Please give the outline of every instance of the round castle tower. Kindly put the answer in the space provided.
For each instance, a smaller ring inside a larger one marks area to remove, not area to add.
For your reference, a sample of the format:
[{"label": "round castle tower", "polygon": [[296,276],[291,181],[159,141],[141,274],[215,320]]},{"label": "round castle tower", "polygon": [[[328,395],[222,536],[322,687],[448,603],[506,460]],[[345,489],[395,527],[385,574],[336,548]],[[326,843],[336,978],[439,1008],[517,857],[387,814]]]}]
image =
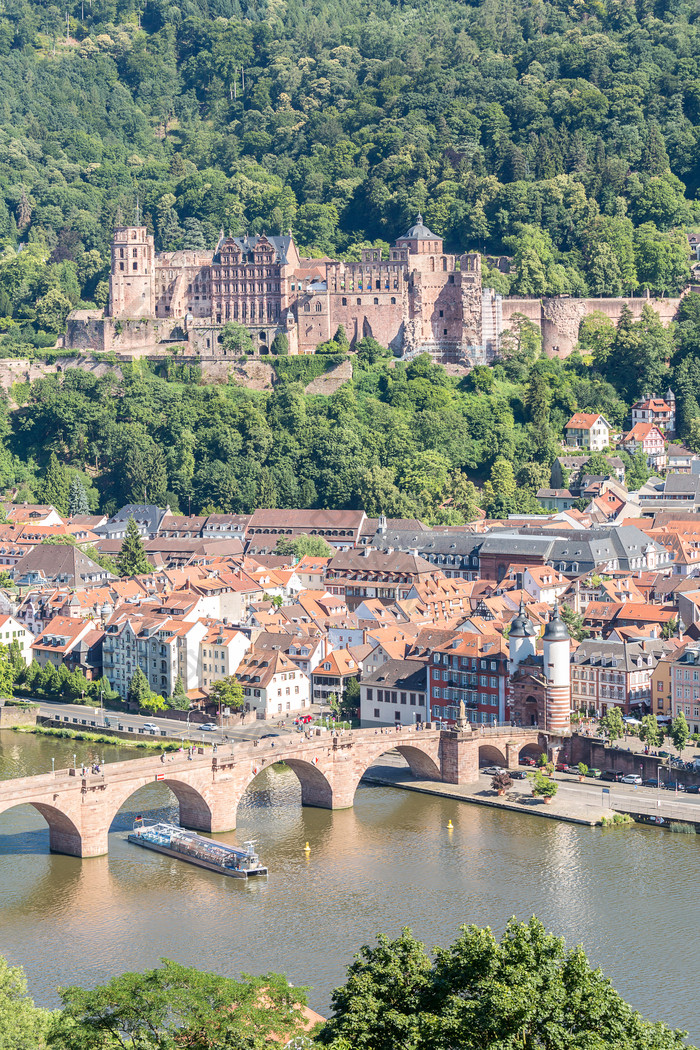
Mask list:
[{"label": "round castle tower", "polygon": [[570,677],[570,634],[560,614],[558,603],[555,603],[554,613],[543,634],[543,659],[546,684],[546,730],[555,734],[569,732],[571,727],[570,718],[571,692]]},{"label": "round castle tower", "polygon": [[519,610],[516,618],[512,621],[508,639],[509,647],[509,673],[511,677],[517,670],[519,665],[528,657],[534,657],[536,653],[536,630],[525,609],[524,601],[521,599]]}]

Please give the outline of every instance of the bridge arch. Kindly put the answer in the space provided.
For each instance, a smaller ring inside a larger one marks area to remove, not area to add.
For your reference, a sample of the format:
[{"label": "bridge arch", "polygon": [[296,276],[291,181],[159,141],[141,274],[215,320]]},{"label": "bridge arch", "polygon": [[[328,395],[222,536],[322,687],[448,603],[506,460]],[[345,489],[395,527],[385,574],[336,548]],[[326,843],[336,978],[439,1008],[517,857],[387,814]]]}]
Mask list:
[{"label": "bridge arch", "polygon": [[282,763],[293,771],[299,781],[301,789],[301,805],[305,806],[332,809],[334,805],[333,796],[333,788],[325,772],[313,759],[290,757],[281,754],[268,761],[262,759],[252,767],[250,774],[235,793],[235,797],[232,801],[232,815],[234,819],[234,827],[238,807],[243,796],[248,789],[264,771]]},{"label": "bridge arch", "polygon": [[106,827],[106,832],[111,827],[119,811],[142,788],[156,784],[168,788],[176,798],[179,808],[179,822],[181,826],[197,830],[212,831],[212,808],[204,793],[187,781],[175,775],[167,776],[161,781],[155,782],[152,776],[128,783],[118,795],[111,800],[111,814]]},{"label": "bridge arch", "polygon": [[81,832],[69,815],[58,807],[44,802],[24,800],[5,806],[0,812],[0,816],[22,805],[30,805],[41,815],[48,825],[49,833],[49,847],[51,851],[78,857],[83,856],[83,846]]},{"label": "bridge arch", "polygon": [[480,744],[478,750],[478,762],[479,766],[499,765],[507,769],[507,760],[505,755],[499,748],[492,744]]},{"label": "bridge arch", "polygon": [[397,751],[406,762],[412,774],[416,779],[438,781],[442,779],[439,763],[437,741],[433,745],[434,757],[425,749],[414,744],[385,740],[374,747],[363,752],[361,762],[348,763],[348,769],[338,769],[334,783],[334,808],[345,808],[353,806],[355,793],[363,777],[371,766],[384,755]]},{"label": "bridge arch", "polygon": [[523,757],[528,757],[537,760],[546,748],[545,749],[537,742],[531,742],[524,745],[519,749],[518,758],[519,762],[522,762]]}]

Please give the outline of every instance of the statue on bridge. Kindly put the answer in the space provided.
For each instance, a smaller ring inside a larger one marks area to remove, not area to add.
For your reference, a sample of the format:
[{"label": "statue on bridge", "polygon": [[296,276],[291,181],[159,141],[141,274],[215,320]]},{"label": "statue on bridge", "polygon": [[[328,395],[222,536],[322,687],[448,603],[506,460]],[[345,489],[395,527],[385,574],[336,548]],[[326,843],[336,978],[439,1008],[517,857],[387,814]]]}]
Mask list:
[{"label": "statue on bridge", "polygon": [[466,729],[471,727],[466,715],[466,709],[464,701],[460,699],[459,704],[459,715],[456,724],[459,729]]}]

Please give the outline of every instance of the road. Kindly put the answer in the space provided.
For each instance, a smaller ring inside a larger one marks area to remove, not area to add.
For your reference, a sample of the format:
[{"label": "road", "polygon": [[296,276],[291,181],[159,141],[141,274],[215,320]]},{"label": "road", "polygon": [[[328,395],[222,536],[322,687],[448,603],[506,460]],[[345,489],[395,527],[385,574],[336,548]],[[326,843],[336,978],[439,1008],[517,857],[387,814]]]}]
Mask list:
[{"label": "road", "polygon": [[[641,787],[590,779],[579,782],[577,777],[559,773],[555,777],[560,796],[570,798],[579,805],[587,805],[599,809],[616,808],[633,809],[638,805],[640,813],[657,808],[657,804],[660,800],[664,808],[672,804],[676,806],[691,807],[695,813],[692,820],[700,820],[700,795],[677,793],[664,789]],[[524,794],[530,794],[530,781],[514,781],[512,789]],[[481,773],[479,782],[489,786],[492,776]],[[605,793],[604,789],[609,789],[609,795]]]},{"label": "road", "polygon": [[[158,732],[150,733],[146,731],[143,735],[158,737],[163,731],[171,738],[182,737],[193,741],[215,743],[237,740],[243,741],[257,738],[298,732],[289,718],[281,728],[274,722],[258,721],[247,726],[211,731],[201,731],[194,722],[189,724],[178,719],[172,719],[162,715],[155,716],[109,712],[90,706],[50,702],[35,697],[32,702],[38,703],[41,716],[54,719],[69,720],[66,725],[72,728],[96,731],[115,729],[120,725],[138,735],[146,724],[158,726]],[[77,725],[72,721],[77,718]],[[83,720],[87,723],[84,727]]]}]

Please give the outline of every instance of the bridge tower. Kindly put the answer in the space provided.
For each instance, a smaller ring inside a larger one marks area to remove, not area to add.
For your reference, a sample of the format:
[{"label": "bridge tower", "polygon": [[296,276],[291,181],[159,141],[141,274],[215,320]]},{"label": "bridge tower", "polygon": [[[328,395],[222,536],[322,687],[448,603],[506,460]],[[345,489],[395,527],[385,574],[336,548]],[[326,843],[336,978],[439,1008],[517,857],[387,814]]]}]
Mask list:
[{"label": "bridge tower", "polygon": [[543,636],[543,657],[546,687],[546,731],[555,735],[568,733],[571,727],[570,718],[571,692],[570,663],[570,634],[560,614],[558,603],[555,603],[554,614],[546,626]]},{"label": "bridge tower", "polygon": [[529,657],[535,658],[536,652],[536,630],[526,611],[522,597],[518,614],[512,622],[508,640],[509,644],[509,675],[513,675],[523,661]]}]

